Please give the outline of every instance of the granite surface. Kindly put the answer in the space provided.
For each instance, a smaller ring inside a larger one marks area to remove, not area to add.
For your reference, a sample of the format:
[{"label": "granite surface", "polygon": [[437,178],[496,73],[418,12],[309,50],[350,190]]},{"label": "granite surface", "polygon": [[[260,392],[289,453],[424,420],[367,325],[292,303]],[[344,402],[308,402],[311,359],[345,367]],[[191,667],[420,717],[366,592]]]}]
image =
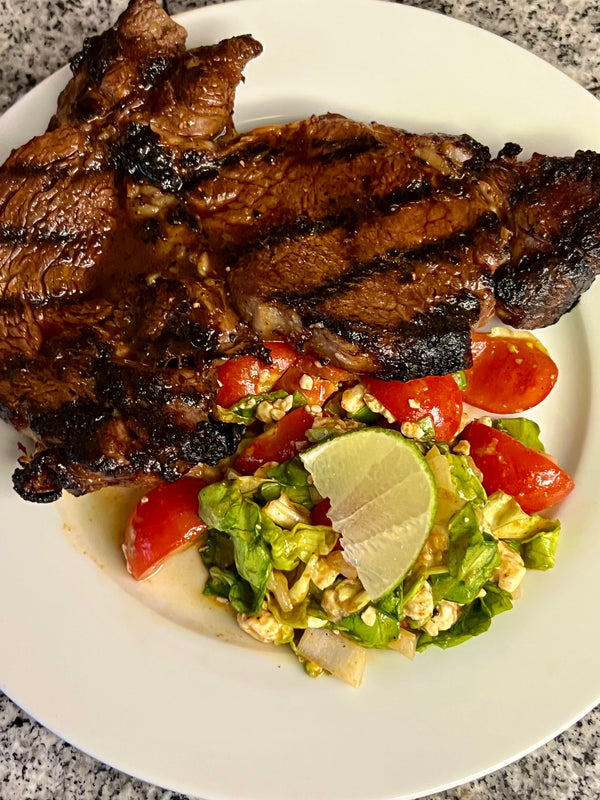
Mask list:
[{"label": "granite surface", "polygon": [[[0,800],[169,800],[185,800],[184,796],[137,781],[96,761],[67,744],[29,718],[8,699],[0,694]],[[600,98],[600,7],[585,0],[423,0],[412,4],[441,12],[497,33],[525,47],[562,70]],[[67,61],[80,47],[83,38],[111,24],[125,5],[124,0],[0,0],[0,111],[4,110],[30,88]],[[600,709],[596,709],[559,737],[514,764],[473,783],[432,796],[431,800],[518,800],[525,798],[552,800],[597,800],[600,796]],[[171,13],[207,4],[201,0],[172,0],[169,5]]]}]

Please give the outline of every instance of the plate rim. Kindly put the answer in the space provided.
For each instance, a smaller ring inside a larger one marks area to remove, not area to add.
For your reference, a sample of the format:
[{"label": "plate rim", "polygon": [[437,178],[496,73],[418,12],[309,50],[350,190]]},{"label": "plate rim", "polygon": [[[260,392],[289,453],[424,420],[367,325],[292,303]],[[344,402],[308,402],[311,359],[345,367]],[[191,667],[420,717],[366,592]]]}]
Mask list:
[{"label": "plate rim", "polygon": [[[600,697],[600,681],[594,701],[575,712],[557,728],[543,737],[538,739],[528,747],[511,756],[461,778],[454,778],[448,782],[429,786],[425,790],[395,796],[407,799],[425,796],[423,792],[428,793],[441,791],[475,779],[517,760],[553,738],[571,725],[596,705]],[[542,60],[515,44],[509,43],[494,34],[464,22],[425,9],[399,5],[385,0],[325,0],[329,5],[347,8],[350,1],[354,8],[365,8],[378,4],[395,8],[399,14],[417,15],[422,18],[434,16],[447,23],[476,31],[480,34],[493,37],[509,45],[510,48],[517,48],[537,63]],[[157,624],[166,640],[182,638],[186,640],[183,649],[187,652],[198,653],[198,641],[191,642],[189,632],[182,633],[180,629],[173,631],[174,625],[163,620],[157,623],[154,613],[149,620],[147,609],[140,609],[136,606],[127,610],[145,635]],[[194,17],[228,13],[224,9],[236,7],[246,11],[252,6],[274,6],[278,0],[231,0],[221,6],[208,6],[189,10],[175,17],[184,24]],[[46,79],[22,98],[3,115],[0,124],[0,129],[4,127],[6,115],[9,115],[9,123],[12,118],[11,112],[18,107],[24,107],[50,86],[58,85],[57,76],[67,68],[63,69]],[[94,757],[142,780],[151,781],[159,785],[166,785],[160,778],[148,777],[145,769],[133,771],[125,765],[113,759],[109,761],[94,752],[95,748],[88,748],[75,742],[73,745]],[[276,655],[270,654],[265,658],[271,666],[268,670],[264,670],[265,654],[260,654],[260,657],[252,656],[248,657],[254,662],[251,672],[258,684],[265,688],[265,672],[273,672],[272,668],[279,659]],[[574,82],[559,69],[542,61],[545,67],[552,70],[569,84],[569,88],[574,91],[574,87],[580,90],[597,105],[598,101],[584,89]],[[41,720],[45,726],[67,741],[71,741],[72,737],[66,736],[60,721],[55,725]],[[81,566],[81,570],[88,580],[97,583],[102,579],[89,568],[96,569],[94,565]],[[211,800],[235,796],[227,790],[217,791],[218,787],[212,787],[210,796]],[[216,664],[223,665],[222,653],[216,654],[217,649],[221,650],[224,646],[220,642],[215,649],[212,645],[207,648],[215,651],[211,656]],[[4,692],[27,711],[27,703],[21,702],[5,687],[0,672],[0,682]],[[111,604],[118,599],[122,600],[121,594],[112,587],[107,590]],[[295,4],[305,7],[318,5],[316,0],[294,0]],[[591,390],[594,397],[598,397],[598,377],[595,372],[592,376],[593,385]],[[193,794],[198,792],[199,787],[180,788],[169,785],[172,789]],[[330,682],[327,689],[339,696],[341,692],[340,687],[332,687]],[[67,560],[70,564],[81,563],[73,553]],[[151,643],[144,641],[145,652],[154,652]],[[271,680],[279,687],[283,683],[271,676]],[[377,794],[378,799],[392,795]],[[3,616],[0,620],[0,631],[2,626]],[[317,696],[322,695],[322,691],[318,690]],[[585,307],[590,306],[591,302],[586,302]],[[233,675],[230,679],[235,680],[237,676]],[[323,0],[319,0],[319,4],[323,5]],[[37,719],[37,715],[28,710]],[[247,797],[255,797],[253,793]],[[288,7],[293,4],[288,1]],[[39,518],[39,514],[32,515]],[[288,684],[284,680],[283,685]]]}]

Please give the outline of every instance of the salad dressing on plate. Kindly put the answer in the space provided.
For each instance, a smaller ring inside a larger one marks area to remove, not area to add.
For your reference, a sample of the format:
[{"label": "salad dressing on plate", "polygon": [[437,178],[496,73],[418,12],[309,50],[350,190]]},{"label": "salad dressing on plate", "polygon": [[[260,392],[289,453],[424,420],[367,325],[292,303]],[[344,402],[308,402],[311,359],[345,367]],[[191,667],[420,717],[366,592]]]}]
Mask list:
[{"label": "salad dressing on plate", "polygon": [[222,604],[202,594],[206,576],[206,571],[195,544],[169,557],[154,575],[143,581],[136,581],[129,575],[121,548],[123,533],[128,517],[145,490],[117,487],[109,487],[82,497],[63,496],[57,504],[66,540],[75,550],[93,561],[103,575],[117,583],[120,588],[137,599],[153,611],[188,629],[247,647],[255,648],[261,646],[248,637],[238,626],[232,613]]}]

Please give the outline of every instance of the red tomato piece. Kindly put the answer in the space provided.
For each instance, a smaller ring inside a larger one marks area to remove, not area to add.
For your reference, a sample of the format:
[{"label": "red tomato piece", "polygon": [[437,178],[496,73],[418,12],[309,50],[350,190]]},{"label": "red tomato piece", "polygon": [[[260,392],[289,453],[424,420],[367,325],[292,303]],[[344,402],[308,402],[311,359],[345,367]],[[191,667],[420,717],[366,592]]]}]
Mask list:
[{"label": "red tomato piece", "polygon": [[298,358],[296,351],[289,345],[283,342],[266,342],[265,345],[271,353],[272,363],[268,364],[255,356],[247,355],[235,357],[217,367],[217,375],[219,386],[216,397],[216,403],[224,408],[229,408],[243,398],[248,396],[270,391],[279,378]]},{"label": "red tomato piece", "polygon": [[265,342],[265,346],[270,352],[272,363],[271,368],[276,370],[280,375],[293,364],[296,362],[299,356],[295,349],[290,345],[284,342],[278,341]]},{"label": "red tomato piece", "polygon": [[483,474],[483,485],[488,495],[500,490],[512,496],[526,513],[536,513],[561,501],[574,489],[574,482],[568,474],[554,463],[551,458],[537,450],[527,447],[509,435],[481,423],[473,422],[461,434],[461,438],[470,442],[470,454],[477,467]]},{"label": "red tomato piece", "polygon": [[126,526],[123,548],[129,572],[137,581],[148,577],[155,572],[167,556],[193,542],[207,527],[198,515],[198,492],[208,483],[200,478],[184,477],[173,483],[163,484],[153,489],[141,498],[131,515]]},{"label": "red tomato piece", "polygon": [[[311,513],[311,520],[313,525],[321,525],[333,527],[328,514],[331,504],[329,498],[325,498],[317,504]],[[341,539],[341,535],[337,540],[333,548],[333,551],[342,550]]]},{"label": "red tomato piece", "polygon": [[432,419],[436,439],[442,441],[451,441],[456,435],[461,424],[463,403],[460,389],[451,374],[444,376],[431,376],[406,382],[396,381],[385,381],[365,376],[362,380],[369,392],[400,422],[418,422],[428,416]]},{"label": "red tomato piece", "polygon": [[243,474],[250,475],[265,463],[272,461],[280,463],[291,459],[307,444],[306,431],[314,425],[314,418],[303,406],[288,413],[278,422],[251,441],[248,445],[238,456],[235,462],[235,469]]},{"label": "red tomato piece", "polygon": [[324,498],[312,509],[311,518],[312,524],[332,527],[332,523],[328,516],[328,512],[331,505],[329,498]]},{"label": "red tomato piece", "polygon": [[330,396],[336,392],[340,384],[351,379],[351,375],[347,371],[328,365],[324,365],[309,356],[301,356],[295,364],[288,369],[278,381],[276,388],[280,388],[291,394],[297,391],[301,392],[309,404],[315,404],[322,405]]},{"label": "red tomato piece", "polygon": [[464,371],[466,384],[463,394],[465,401],[476,407],[492,413],[504,414],[521,412],[537,405],[550,393],[558,378],[558,367],[534,337],[518,337],[475,333],[473,337],[473,366]]}]

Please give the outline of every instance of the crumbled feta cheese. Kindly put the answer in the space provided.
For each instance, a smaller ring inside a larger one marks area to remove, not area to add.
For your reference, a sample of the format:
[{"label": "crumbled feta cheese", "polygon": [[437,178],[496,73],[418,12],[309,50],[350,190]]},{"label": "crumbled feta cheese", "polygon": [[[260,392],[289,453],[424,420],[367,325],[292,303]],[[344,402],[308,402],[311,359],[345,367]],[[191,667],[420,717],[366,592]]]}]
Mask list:
[{"label": "crumbled feta cheese", "polygon": [[258,641],[264,643],[272,643],[281,640],[284,629],[283,624],[277,621],[273,614],[264,607],[256,615],[250,616],[240,613],[237,616],[237,622],[241,629]]},{"label": "crumbled feta cheese", "polygon": [[437,636],[440,631],[448,630],[457,620],[460,614],[461,604],[445,600],[441,600],[435,608],[435,613],[430,620],[423,625],[423,629],[431,636]]},{"label": "crumbled feta cheese", "polygon": [[329,564],[327,558],[319,558],[316,564],[311,578],[316,587],[321,590],[324,590],[330,587],[335,581],[339,573],[339,571],[333,566]]},{"label": "crumbled feta cheese", "polygon": [[418,625],[422,625],[431,618],[434,608],[432,586],[426,581],[413,598],[406,603],[403,608],[403,612],[405,616],[415,621]]},{"label": "crumbled feta cheese", "polygon": [[383,413],[384,407],[379,400],[376,399],[373,395],[366,391],[365,392],[363,398],[364,402],[370,410],[374,413]]},{"label": "crumbled feta cheese", "polygon": [[326,614],[335,622],[338,622],[345,617],[365,607],[369,603],[369,598],[362,585],[357,579],[345,579],[335,588],[330,588],[325,591],[322,598],[321,605]]},{"label": "crumbled feta cheese", "polygon": [[291,410],[293,403],[293,395],[286,395],[286,397],[276,399],[272,401],[263,400],[257,407],[256,412],[256,416],[258,420],[266,424],[279,421]]},{"label": "crumbled feta cheese", "polygon": [[497,582],[499,587],[504,590],[512,593],[516,591],[526,573],[526,569],[521,555],[507,545],[500,541],[498,544],[501,560],[499,565],[494,571],[492,579]]},{"label": "crumbled feta cheese", "polygon": [[306,411],[313,416],[318,416],[322,414],[322,408],[320,405],[316,404],[310,404],[305,406]]},{"label": "crumbled feta cheese", "polygon": [[314,381],[312,377],[307,374],[303,374],[299,380],[299,385],[300,389],[307,390],[312,389],[314,385]]},{"label": "crumbled feta cheese", "polygon": [[385,406],[372,395],[368,392],[366,390],[363,399],[366,406],[374,413],[380,414],[391,424],[396,421],[395,417],[391,413]]},{"label": "crumbled feta cheese", "polygon": [[349,414],[354,414],[362,408],[364,404],[363,398],[366,391],[366,389],[363,384],[359,383],[351,387],[350,387],[343,392],[341,400],[341,407]]},{"label": "crumbled feta cheese", "polygon": [[361,614],[361,619],[367,626],[372,627],[375,623],[377,619],[377,611],[374,606],[369,605]]},{"label": "crumbled feta cheese", "polygon": [[416,423],[407,421],[401,424],[401,431],[402,435],[408,438],[416,440],[423,438],[424,433],[422,428]]},{"label": "crumbled feta cheese", "polygon": [[456,443],[452,449],[453,453],[459,455],[463,455],[468,456],[470,453],[470,442],[466,440],[461,440]]}]

